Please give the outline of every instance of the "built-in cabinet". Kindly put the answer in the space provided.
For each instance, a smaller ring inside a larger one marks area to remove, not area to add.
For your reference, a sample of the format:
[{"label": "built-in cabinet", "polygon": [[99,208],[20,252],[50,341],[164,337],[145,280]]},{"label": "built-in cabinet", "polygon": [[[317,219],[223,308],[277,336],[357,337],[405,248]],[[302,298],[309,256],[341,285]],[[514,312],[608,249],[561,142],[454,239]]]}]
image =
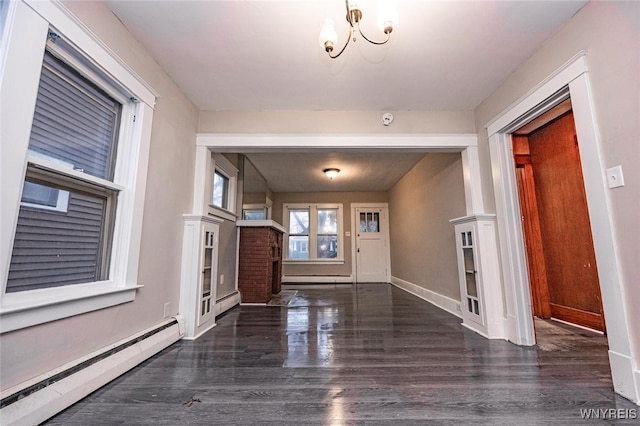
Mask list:
[{"label": "built-in cabinet", "polygon": [[215,326],[215,312],[214,308],[216,299],[219,224],[223,221],[219,218],[184,215],[184,227],[182,261],[182,277],[180,301],[180,312],[185,316],[185,339],[192,339],[197,337],[205,331]]},{"label": "built-in cabinet", "polygon": [[503,319],[502,294],[496,237],[495,215],[471,215],[449,221],[454,225],[457,253],[461,299],[461,310],[463,321],[463,325],[489,338],[503,338],[504,317]]}]

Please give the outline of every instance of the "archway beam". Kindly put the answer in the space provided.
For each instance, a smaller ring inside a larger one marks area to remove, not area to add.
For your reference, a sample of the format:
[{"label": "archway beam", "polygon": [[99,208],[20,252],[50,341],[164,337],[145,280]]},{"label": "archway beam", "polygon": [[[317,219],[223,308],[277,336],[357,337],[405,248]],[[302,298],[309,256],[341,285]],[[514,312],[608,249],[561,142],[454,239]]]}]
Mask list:
[{"label": "archway beam", "polygon": [[356,150],[360,151],[377,150],[396,150],[434,152],[460,152],[469,147],[477,147],[477,134],[397,134],[343,135],[321,134],[314,135],[304,134],[197,134],[197,145],[207,147],[218,152],[238,152],[245,153],[286,151],[291,152],[299,150],[309,151],[332,150]]}]

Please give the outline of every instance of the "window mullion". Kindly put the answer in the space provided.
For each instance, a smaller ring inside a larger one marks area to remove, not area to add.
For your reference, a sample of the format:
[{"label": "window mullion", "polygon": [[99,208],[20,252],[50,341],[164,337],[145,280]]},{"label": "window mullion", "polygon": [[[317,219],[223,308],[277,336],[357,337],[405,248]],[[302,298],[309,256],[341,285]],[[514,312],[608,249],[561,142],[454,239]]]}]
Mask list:
[{"label": "window mullion", "polygon": [[315,260],[318,258],[317,256],[318,218],[318,210],[316,205],[314,205],[309,207],[310,222],[309,225],[309,246],[310,259]]}]

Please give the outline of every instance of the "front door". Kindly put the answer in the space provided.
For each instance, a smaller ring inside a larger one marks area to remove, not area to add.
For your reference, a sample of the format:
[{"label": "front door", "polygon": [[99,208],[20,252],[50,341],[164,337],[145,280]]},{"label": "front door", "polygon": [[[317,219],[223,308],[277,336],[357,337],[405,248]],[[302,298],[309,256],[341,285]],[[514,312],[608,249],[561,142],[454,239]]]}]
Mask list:
[{"label": "front door", "polygon": [[360,283],[365,282],[389,282],[388,249],[388,226],[387,207],[357,207],[354,209],[356,226],[356,282]]}]

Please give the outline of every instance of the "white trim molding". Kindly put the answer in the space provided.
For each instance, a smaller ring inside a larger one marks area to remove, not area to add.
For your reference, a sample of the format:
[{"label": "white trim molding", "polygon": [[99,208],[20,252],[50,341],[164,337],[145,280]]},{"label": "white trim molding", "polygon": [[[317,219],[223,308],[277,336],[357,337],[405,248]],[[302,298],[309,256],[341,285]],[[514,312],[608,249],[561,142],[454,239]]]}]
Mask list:
[{"label": "white trim molding", "polygon": [[241,296],[238,290],[234,290],[232,293],[216,300],[214,307],[214,314],[216,317],[220,315],[239,304],[240,304],[241,300]]},{"label": "white trim molding", "polygon": [[140,363],[179,340],[181,336],[183,317],[177,316],[148,329],[71,362],[61,367],[23,383],[17,387],[2,389],[1,400],[11,402],[0,410],[0,425],[15,425],[38,424],[44,421],[80,400]]},{"label": "white trim molding", "polygon": [[282,283],[321,283],[325,284],[346,283],[353,283],[353,277],[350,275],[283,275],[282,279]]},{"label": "white trim molding", "polygon": [[462,319],[461,309],[459,300],[453,299],[430,290],[413,283],[401,279],[393,276],[391,278],[391,284],[426,301],[439,308],[457,317]]},{"label": "white trim molding", "polygon": [[[0,180],[3,186],[2,202],[0,206],[0,320],[3,332],[42,323],[131,301],[135,298],[138,282],[139,257],[152,121],[157,94],[118,57],[58,1],[23,0],[10,3],[5,25],[12,31],[2,33],[8,37],[2,43],[3,49],[0,53],[0,108],[3,112],[0,118],[0,140],[13,142],[0,147]],[[89,283],[6,293],[6,289],[24,180],[28,162],[77,180],[117,191],[117,209],[115,213],[112,237],[108,280]],[[71,61],[71,66],[92,76],[99,75],[99,80],[89,79],[106,90],[117,89],[123,105],[118,144],[119,153],[112,182],[95,178],[28,155],[28,145],[45,49],[52,49],[67,54],[64,59]],[[46,41],[51,29],[60,37],[55,43]]]},{"label": "white trim molding", "polygon": [[633,381],[639,377],[634,372],[634,367],[639,361],[631,346],[629,330],[630,321],[625,304],[624,290],[610,212],[609,193],[607,187],[604,161],[600,152],[601,144],[590,86],[586,55],[583,50],[510,107],[487,124],[498,225],[499,243],[501,254],[506,312],[506,328],[509,340],[522,345],[535,345],[526,257],[517,190],[514,160],[512,156],[510,133],[531,120],[552,108],[567,97],[571,98],[595,251],[605,319],[607,325],[610,361],[615,391],[636,402],[640,402],[640,383]]},{"label": "white trim molding", "polygon": [[392,149],[396,150],[409,149],[421,149],[441,150],[449,152],[460,151],[471,146],[477,146],[477,134],[429,134],[351,135],[329,134],[325,135],[293,134],[221,134],[202,133],[197,135],[197,145],[207,147],[218,152],[273,152],[278,149],[289,151],[297,149],[302,149],[306,151],[318,149],[357,149],[361,150],[376,149]]}]

